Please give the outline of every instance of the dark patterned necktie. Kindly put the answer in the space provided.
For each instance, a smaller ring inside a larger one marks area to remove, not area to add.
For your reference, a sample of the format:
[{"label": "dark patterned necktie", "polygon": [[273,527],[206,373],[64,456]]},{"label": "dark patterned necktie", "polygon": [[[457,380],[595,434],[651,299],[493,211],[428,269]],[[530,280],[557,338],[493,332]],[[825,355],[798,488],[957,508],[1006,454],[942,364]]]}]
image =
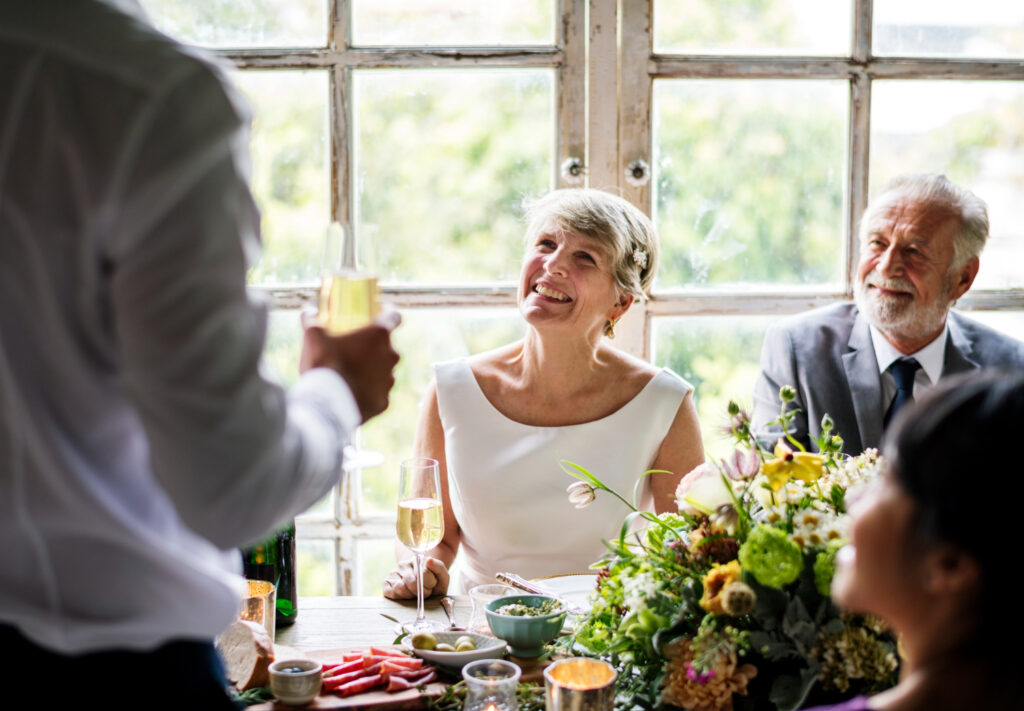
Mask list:
[{"label": "dark patterned necktie", "polygon": [[916,371],[920,368],[920,364],[913,358],[896,360],[889,366],[889,370],[893,377],[897,386],[897,390],[889,407],[884,416],[883,426],[887,428],[894,415],[906,404],[913,401],[913,391]]}]

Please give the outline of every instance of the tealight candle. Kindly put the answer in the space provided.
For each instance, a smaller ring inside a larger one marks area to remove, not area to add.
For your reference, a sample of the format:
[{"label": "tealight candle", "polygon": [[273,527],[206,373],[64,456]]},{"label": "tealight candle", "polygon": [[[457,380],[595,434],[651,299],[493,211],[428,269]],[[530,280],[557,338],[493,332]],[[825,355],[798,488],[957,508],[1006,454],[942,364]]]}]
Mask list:
[{"label": "tealight candle", "polygon": [[466,696],[462,711],[518,711],[517,687],[521,672],[518,666],[505,660],[484,659],[469,663],[462,669],[462,675],[466,683]]},{"label": "tealight candle", "polygon": [[556,662],[544,670],[546,711],[609,711],[612,707],[615,693],[614,684],[617,674],[611,665],[603,661],[585,658],[568,658]]}]

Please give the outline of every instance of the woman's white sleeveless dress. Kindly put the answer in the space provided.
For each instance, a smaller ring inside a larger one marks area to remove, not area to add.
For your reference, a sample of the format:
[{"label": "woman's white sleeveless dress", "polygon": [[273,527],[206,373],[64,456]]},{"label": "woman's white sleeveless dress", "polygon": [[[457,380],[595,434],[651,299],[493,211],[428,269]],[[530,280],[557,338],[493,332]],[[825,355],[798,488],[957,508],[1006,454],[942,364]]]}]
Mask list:
[{"label": "woman's white sleeveless dress", "polygon": [[[628,508],[606,492],[598,492],[595,502],[581,510],[569,503],[565,489],[573,480],[558,466],[561,459],[581,465],[629,500],[638,479],[652,464],[686,394],[693,388],[673,372],[663,368],[629,403],[602,419],[581,424],[551,427],[530,426],[507,419],[486,399],[466,360],[462,359],[434,365],[438,403],[444,433],[450,498],[461,532],[461,547],[453,569],[452,592],[463,593],[474,585],[495,582],[494,573],[507,570],[529,578],[586,571],[605,552],[603,541],[617,537]],[[649,477],[643,484],[640,508],[651,508]]]}]

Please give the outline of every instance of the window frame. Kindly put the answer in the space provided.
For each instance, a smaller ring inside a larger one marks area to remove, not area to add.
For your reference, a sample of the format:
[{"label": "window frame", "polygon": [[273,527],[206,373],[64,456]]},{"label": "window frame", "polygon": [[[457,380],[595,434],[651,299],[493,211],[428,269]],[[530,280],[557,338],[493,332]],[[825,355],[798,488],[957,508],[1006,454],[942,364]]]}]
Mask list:
[{"label": "window frame", "polygon": [[[370,68],[554,68],[556,75],[555,161],[550,184],[567,188],[559,167],[570,156],[584,160],[587,185],[617,191],[651,215],[651,183],[636,187],[625,181],[625,168],[635,158],[651,163],[652,143],[651,107],[654,81],[672,78],[731,79],[828,79],[848,81],[849,91],[843,225],[843,280],[841,288],[773,289],[737,292],[713,289],[659,288],[646,303],[636,303],[617,329],[616,346],[641,357],[649,357],[653,319],[667,317],[723,315],[785,315],[852,298],[858,247],[855,239],[861,215],[868,202],[872,84],[876,80],[1024,80],[1023,61],[893,57],[877,57],[871,54],[873,0],[854,0],[849,54],[840,56],[690,55],[653,52],[652,0],[556,0],[554,45],[539,46],[461,47],[403,47],[353,46],[350,26],[351,0],[328,0],[328,40],[323,48],[212,50],[242,70],[317,69],[329,72],[331,219],[353,225],[351,86],[353,71]],[[359,515],[360,472],[355,471],[334,491],[331,516],[299,519],[300,537],[334,541],[337,593],[352,593],[357,540],[393,538],[393,519]],[[399,309],[515,306],[517,287],[506,282],[476,286],[381,284],[382,297]],[[290,310],[317,303],[317,284],[252,285],[251,290],[264,293],[274,310]],[[972,290],[957,303],[960,310],[1018,310],[1024,308],[1024,289]],[[594,99],[618,95],[618,103]]]}]

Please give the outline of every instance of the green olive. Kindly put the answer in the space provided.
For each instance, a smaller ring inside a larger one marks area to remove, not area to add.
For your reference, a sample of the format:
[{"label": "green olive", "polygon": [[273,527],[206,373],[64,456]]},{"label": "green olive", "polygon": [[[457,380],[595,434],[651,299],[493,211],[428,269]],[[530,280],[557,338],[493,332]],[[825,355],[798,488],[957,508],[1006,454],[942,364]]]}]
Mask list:
[{"label": "green olive", "polygon": [[455,650],[458,652],[462,652],[473,651],[476,649],[475,645],[471,639],[460,639],[455,646]]},{"label": "green olive", "polygon": [[439,646],[435,637],[431,632],[416,632],[411,638],[411,643],[414,649],[429,650],[433,650],[438,648]]},{"label": "green olive", "polygon": [[457,650],[452,645],[445,643],[439,643],[434,647],[434,651],[443,652],[454,652]]}]

